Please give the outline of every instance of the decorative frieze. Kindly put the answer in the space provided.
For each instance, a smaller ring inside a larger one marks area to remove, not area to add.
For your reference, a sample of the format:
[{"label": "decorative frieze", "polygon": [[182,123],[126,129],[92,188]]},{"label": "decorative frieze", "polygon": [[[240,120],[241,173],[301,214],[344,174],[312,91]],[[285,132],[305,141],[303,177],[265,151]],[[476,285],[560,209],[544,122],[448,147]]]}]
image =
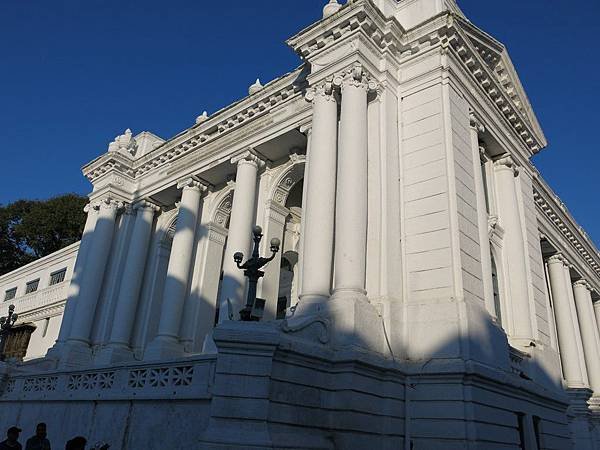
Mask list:
[{"label": "decorative frieze", "polygon": [[540,215],[540,220],[545,219],[571,246],[574,252],[581,257],[581,260],[597,278],[592,283],[596,289],[600,289],[600,255],[594,245],[586,234],[581,232],[581,227],[577,225],[562,202],[542,181],[539,175],[534,176],[534,200]]},{"label": "decorative frieze", "polygon": [[211,357],[200,357],[183,363],[152,365],[134,365],[80,372],[63,372],[46,374],[41,376],[24,374],[12,376],[4,383],[4,388],[0,393],[0,401],[45,399],[65,401],[94,400],[101,394],[103,399],[136,398],[205,398],[209,397],[208,388],[213,381],[215,360]]}]

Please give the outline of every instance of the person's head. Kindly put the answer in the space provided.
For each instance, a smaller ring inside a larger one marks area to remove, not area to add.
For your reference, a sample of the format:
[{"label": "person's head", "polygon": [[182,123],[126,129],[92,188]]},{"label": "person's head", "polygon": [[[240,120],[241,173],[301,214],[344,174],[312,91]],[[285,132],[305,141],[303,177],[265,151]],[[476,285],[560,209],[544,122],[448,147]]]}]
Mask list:
[{"label": "person's head", "polygon": [[78,436],[68,441],[66,445],[65,450],[85,450],[85,447],[87,443],[87,441],[84,437],[80,436]]},{"label": "person's head", "polygon": [[38,423],[36,427],[36,436],[40,438],[45,438],[47,435],[47,427],[45,423]]},{"label": "person's head", "polygon": [[7,431],[7,437],[10,442],[15,442],[18,440],[21,429],[17,427],[13,426],[14,427],[10,427]]}]

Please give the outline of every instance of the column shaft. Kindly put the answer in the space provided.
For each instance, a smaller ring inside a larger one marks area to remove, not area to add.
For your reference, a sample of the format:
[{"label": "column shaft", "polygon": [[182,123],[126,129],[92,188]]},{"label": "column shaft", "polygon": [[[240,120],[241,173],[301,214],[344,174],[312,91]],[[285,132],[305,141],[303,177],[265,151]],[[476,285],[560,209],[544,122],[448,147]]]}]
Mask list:
[{"label": "column shaft", "polygon": [[565,274],[565,261],[562,255],[555,255],[548,259],[548,268],[553,299],[559,345],[559,352],[562,362],[563,374],[568,386],[572,388],[587,388],[579,359],[579,354],[576,336],[578,330],[574,329],[571,308],[569,303],[570,299],[568,291],[571,287],[570,279],[567,280]]},{"label": "column shaft", "polygon": [[73,323],[68,341],[77,341],[88,345],[98,301],[111,248],[115,227],[117,212],[120,205],[113,200],[107,199],[100,204],[98,216],[93,235],[93,240],[86,262],[85,271],[87,272],[83,278],[78,297]]},{"label": "column shaft", "polygon": [[519,199],[516,188],[516,177],[518,173],[516,166],[511,157],[505,157],[495,163],[495,169],[498,191],[498,211],[501,224],[505,232],[504,243],[505,266],[511,269],[507,275],[508,279],[510,318],[509,334],[511,339],[519,341],[523,346],[527,346],[533,339],[532,319],[529,298],[529,294],[524,236],[519,207]]},{"label": "column shaft", "polygon": [[345,80],[342,86],[342,100],[336,198],[335,242],[335,276],[334,295],[365,296],[367,228],[367,85],[363,82],[352,77]]},{"label": "column shaft", "polygon": [[479,131],[484,129],[474,116],[475,115],[471,115],[471,140],[474,176],[478,217],[478,229],[480,249],[484,298],[487,311],[495,318],[499,318],[494,301],[494,297],[492,276],[491,251],[488,230],[488,216],[485,196],[486,188],[483,178],[482,172],[479,141]]},{"label": "column shaft", "polygon": [[307,151],[307,164],[311,169],[310,181],[305,180],[306,206],[303,212],[304,227],[303,234],[303,254],[301,258],[302,283],[300,297],[301,307],[311,304],[318,304],[328,299],[331,293],[333,262],[333,253],[336,189],[338,120],[337,102],[331,85],[317,87],[313,102],[313,115],[311,143]]},{"label": "column shaft", "polygon": [[244,296],[246,285],[246,280],[242,270],[238,269],[233,259],[234,252],[242,252],[245,257],[249,257],[251,252],[252,230],[255,219],[255,211],[258,171],[260,159],[251,152],[246,152],[231,161],[237,164],[236,182],[230,219],[229,230],[223,265],[223,278],[219,303],[219,323],[229,319],[228,298],[232,305],[234,321],[239,319],[239,312],[245,302]]},{"label": "column shaft", "polygon": [[66,303],[57,340],[56,345],[60,346],[67,340],[74,318],[77,302],[83,279],[84,270],[91,245],[93,241],[94,231],[98,216],[98,209],[97,205],[88,204],[85,209],[87,213],[87,216],[75,264],[73,270],[73,274],[69,285]]},{"label": "column shaft", "polygon": [[586,281],[581,280],[573,284],[573,288],[575,301],[581,334],[585,361],[590,385],[595,395],[600,396],[600,341],[598,329],[594,314],[590,286]]},{"label": "column shaft", "polygon": [[136,217],[127,255],[127,264],[125,265],[115,311],[109,344],[129,347],[140,293],[151,235],[154,215],[156,209],[154,205],[143,202],[135,206]]},{"label": "column shaft", "polygon": [[187,295],[196,229],[201,200],[201,196],[205,186],[191,178],[179,183],[178,187],[183,189],[181,201],[177,218],[176,228],[171,250],[163,293],[163,298],[158,333],[148,347],[145,355],[145,359],[159,359],[169,356],[177,356],[183,351],[179,341],[179,333],[182,317],[184,303]]}]

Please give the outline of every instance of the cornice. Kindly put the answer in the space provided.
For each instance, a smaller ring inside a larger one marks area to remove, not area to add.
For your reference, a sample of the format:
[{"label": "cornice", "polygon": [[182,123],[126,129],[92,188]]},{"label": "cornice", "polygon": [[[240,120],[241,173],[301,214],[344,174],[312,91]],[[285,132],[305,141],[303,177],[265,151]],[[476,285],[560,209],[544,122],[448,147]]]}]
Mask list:
[{"label": "cornice", "polygon": [[596,275],[596,287],[600,287],[600,254],[582,227],[578,225],[564,204],[560,199],[543,180],[537,172],[533,178],[534,196],[534,200],[542,218],[546,219],[560,235],[564,240],[570,244],[573,251],[579,256],[581,261],[585,264],[591,273]]},{"label": "cornice", "polygon": [[193,152],[202,151],[203,147],[266,115],[293,99],[302,95],[305,83],[303,71],[305,67],[301,67],[265,85],[260,92],[249,96],[215,113],[207,120],[197,124],[167,141],[160,146],[138,159],[134,160],[116,152],[106,153],[82,168],[84,175],[93,183],[112,169],[137,180],[168,163],[172,163]]},{"label": "cornice", "polygon": [[507,50],[503,44],[464,18],[458,17],[457,20],[470,39],[478,53],[495,75],[506,93],[531,126],[538,137],[543,143],[542,148],[546,146],[547,142],[543,132],[516,71],[513,65]]},{"label": "cornice", "polygon": [[5,274],[0,277],[0,286],[17,281],[30,276],[34,273],[40,272],[44,270],[49,266],[56,264],[60,262],[66,263],[71,260],[75,259],[79,250],[80,241],[78,241],[49,255],[45,256]]},{"label": "cornice", "polygon": [[287,40],[287,44],[304,60],[310,60],[322,53],[341,40],[345,39],[351,34],[361,33],[377,48],[383,53],[388,52],[394,55],[401,53],[404,48],[402,37],[406,32],[400,23],[394,18],[386,18],[380,10],[369,0],[356,0],[347,3],[335,14],[313,24]]},{"label": "cornice", "polygon": [[524,111],[519,108],[515,102],[515,97],[507,92],[507,85],[503,85],[489,63],[489,57],[479,51],[468,35],[461,27],[461,22],[456,20],[455,15],[447,15],[447,24],[443,46],[447,43],[447,47],[463,65],[471,75],[472,80],[478,85],[495,107],[499,114],[520,139],[529,157],[540,151],[546,144],[545,138],[535,131]]}]

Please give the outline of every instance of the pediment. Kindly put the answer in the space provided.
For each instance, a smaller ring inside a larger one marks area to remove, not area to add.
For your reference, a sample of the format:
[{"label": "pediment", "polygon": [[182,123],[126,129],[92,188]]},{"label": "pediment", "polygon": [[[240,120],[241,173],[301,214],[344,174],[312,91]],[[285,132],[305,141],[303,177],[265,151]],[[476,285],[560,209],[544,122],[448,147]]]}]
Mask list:
[{"label": "pediment", "polygon": [[539,139],[545,146],[547,142],[543,132],[508,52],[505,46],[500,42],[474,25],[470,21],[460,18],[458,20],[462,28],[477,51],[483,60],[494,74],[497,80],[507,95]]}]

